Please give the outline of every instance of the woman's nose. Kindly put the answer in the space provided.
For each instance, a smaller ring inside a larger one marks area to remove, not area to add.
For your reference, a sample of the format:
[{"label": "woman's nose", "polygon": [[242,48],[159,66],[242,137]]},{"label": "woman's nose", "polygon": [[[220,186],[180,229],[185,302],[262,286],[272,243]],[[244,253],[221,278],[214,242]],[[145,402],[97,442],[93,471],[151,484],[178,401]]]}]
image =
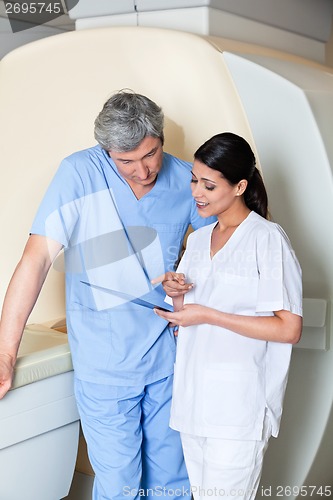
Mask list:
[{"label": "woman's nose", "polygon": [[191,184],[192,188],[192,195],[196,197],[200,196],[202,194],[201,190],[202,191],[200,186],[199,183],[193,183]]}]

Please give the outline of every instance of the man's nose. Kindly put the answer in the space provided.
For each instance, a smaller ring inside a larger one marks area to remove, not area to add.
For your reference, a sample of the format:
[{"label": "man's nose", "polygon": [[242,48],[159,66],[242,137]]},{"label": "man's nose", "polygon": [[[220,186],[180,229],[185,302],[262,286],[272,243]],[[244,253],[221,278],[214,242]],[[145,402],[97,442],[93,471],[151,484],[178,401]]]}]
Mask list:
[{"label": "man's nose", "polygon": [[136,165],[136,172],[137,176],[141,178],[145,178],[147,177],[149,172],[149,168],[145,163],[144,161],[138,161]]}]

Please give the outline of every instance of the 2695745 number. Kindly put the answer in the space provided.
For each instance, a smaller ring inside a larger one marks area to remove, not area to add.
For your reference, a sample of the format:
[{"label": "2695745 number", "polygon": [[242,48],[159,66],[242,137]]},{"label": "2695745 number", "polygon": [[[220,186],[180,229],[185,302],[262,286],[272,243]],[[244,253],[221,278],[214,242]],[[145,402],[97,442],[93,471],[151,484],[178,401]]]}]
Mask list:
[{"label": "2695745 number", "polygon": [[40,14],[44,13],[53,14],[60,14],[63,12],[63,8],[61,2],[25,2],[21,3],[17,2],[5,2],[5,7],[6,13],[11,15],[16,14]]},{"label": "2695745 number", "polygon": [[309,485],[307,486],[295,487],[287,486],[276,486],[276,497],[293,497],[297,496],[302,497],[313,497],[311,496],[320,497],[332,497],[332,486],[313,486]]}]

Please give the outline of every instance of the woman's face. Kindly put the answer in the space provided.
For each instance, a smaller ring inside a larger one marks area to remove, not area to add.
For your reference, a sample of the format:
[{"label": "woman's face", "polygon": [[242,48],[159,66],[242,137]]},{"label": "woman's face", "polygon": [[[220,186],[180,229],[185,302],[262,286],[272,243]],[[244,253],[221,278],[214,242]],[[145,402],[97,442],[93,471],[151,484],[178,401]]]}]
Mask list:
[{"label": "woman's face", "polygon": [[240,181],[237,185],[232,185],[224,178],[220,172],[210,168],[199,161],[195,159],[192,170],[192,178],[191,183],[192,195],[195,199],[198,212],[203,217],[208,217],[213,215],[218,216],[236,207],[240,200],[240,196],[244,191],[244,181]]}]

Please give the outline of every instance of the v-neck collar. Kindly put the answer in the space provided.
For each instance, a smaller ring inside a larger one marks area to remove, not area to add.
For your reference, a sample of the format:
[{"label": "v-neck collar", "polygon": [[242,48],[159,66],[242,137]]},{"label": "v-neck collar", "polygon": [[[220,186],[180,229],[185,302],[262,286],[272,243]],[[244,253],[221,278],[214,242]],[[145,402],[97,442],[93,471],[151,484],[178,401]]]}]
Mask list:
[{"label": "v-neck collar", "polygon": [[[135,200],[138,204],[139,203],[146,198],[151,194],[155,195],[155,191],[159,190],[158,189],[159,182],[159,178],[161,174],[161,170],[163,169],[163,164],[159,173],[158,174],[154,185],[149,191],[139,198],[138,199],[130,185],[123,176],[119,173],[117,168],[111,157],[107,154],[107,153],[103,148],[103,154],[107,161],[110,167],[117,176],[124,186],[130,193],[133,199],[134,202]],[[163,161],[164,159],[164,153],[163,155]]]},{"label": "v-neck collar", "polygon": [[231,247],[234,242],[238,240],[238,235],[242,233],[243,228],[253,213],[253,211],[251,211],[247,216],[238,226],[227,241],[226,242],[212,257],[211,253],[211,249],[212,239],[213,232],[218,223],[214,224],[210,232],[210,236],[208,240],[208,253],[209,259],[212,263],[214,261],[216,257],[228,251],[229,247]]}]

